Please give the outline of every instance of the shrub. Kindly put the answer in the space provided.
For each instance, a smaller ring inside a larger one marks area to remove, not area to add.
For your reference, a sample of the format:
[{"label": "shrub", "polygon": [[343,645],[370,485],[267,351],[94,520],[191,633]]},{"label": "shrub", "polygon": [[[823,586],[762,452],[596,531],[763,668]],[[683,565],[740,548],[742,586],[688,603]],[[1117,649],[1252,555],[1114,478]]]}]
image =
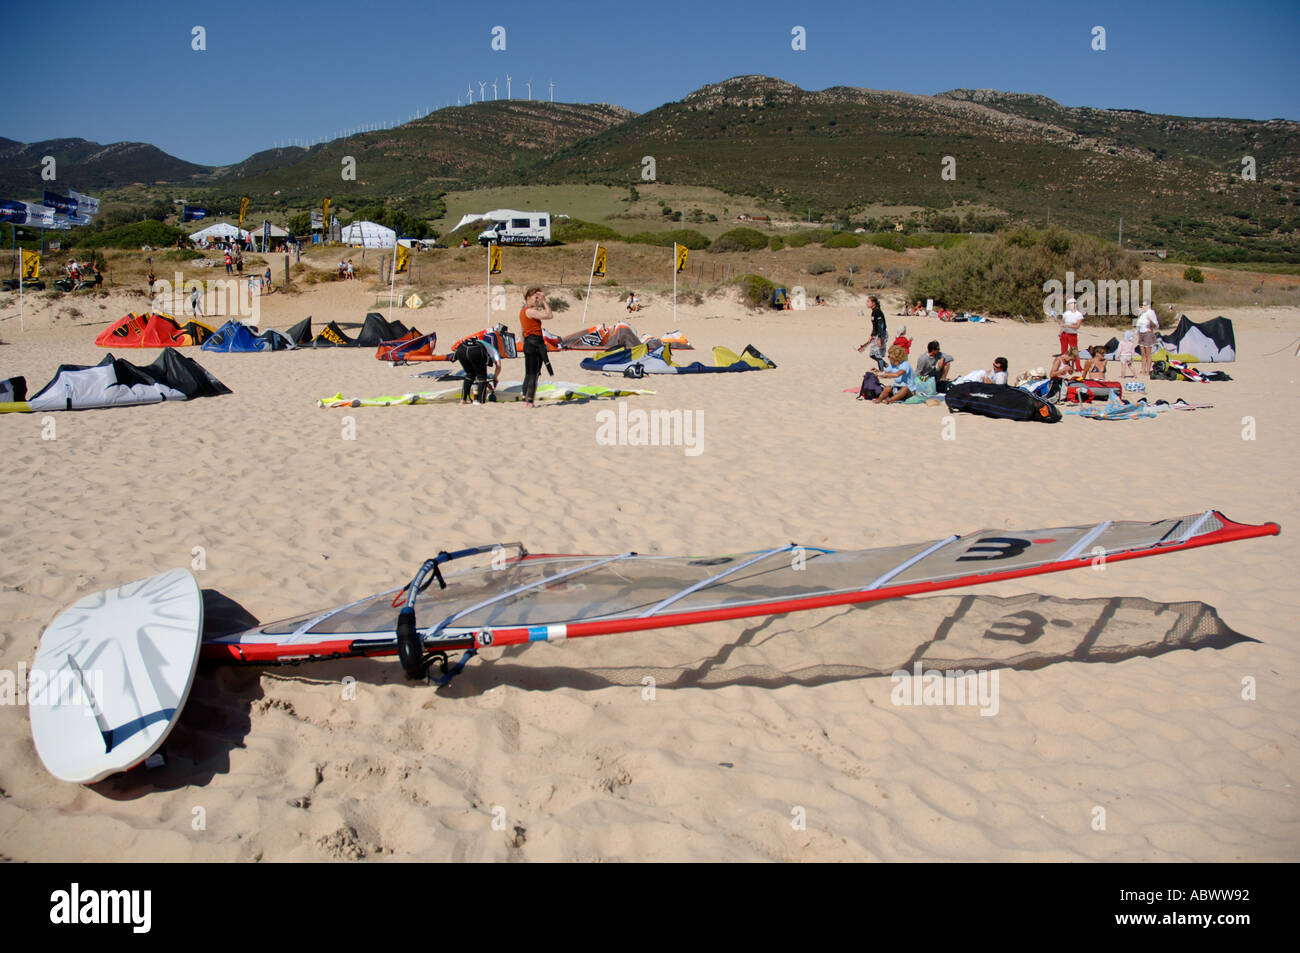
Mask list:
[{"label": "shrub", "polygon": [[785,244],[783,240],[778,236],[772,236],[768,242],[768,248],[773,251],[781,250]]},{"label": "shrub", "polygon": [[1184,270],[1183,275],[1184,280],[1196,283],[1204,283],[1204,274],[1196,266],[1190,266]]},{"label": "shrub", "polygon": [[568,310],[570,306],[569,302],[565,298],[557,296],[548,296],[548,302],[552,311],[556,313],[560,313]]},{"label": "shrub", "polygon": [[855,248],[861,246],[861,239],[856,235],[850,232],[839,232],[828,238],[824,243],[824,248]]},{"label": "shrub", "polygon": [[767,237],[757,230],[745,227],[739,227],[726,232],[713,241],[709,248],[710,252],[753,251],[764,248],[768,243]]},{"label": "shrub", "polygon": [[627,242],[646,244],[663,247],[670,247],[675,243],[681,244],[692,250],[708,249],[711,241],[705,236],[697,231],[688,229],[677,229],[663,232],[641,232],[626,238]]},{"label": "shrub", "polygon": [[758,308],[770,304],[775,287],[773,283],[767,279],[755,274],[746,274],[734,280],[738,283],[741,291],[742,299],[751,307]]},{"label": "shrub", "polygon": [[836,271],[835,264],[828,262],[814,262],[808,266],[808,272],[813,275],[819,275]]},{"label": "shrub", "polygon": [[80,247],[95,248],[107,247],[120,248],[138,248],[143,245],[159,248],[174,247],[178,237],[182,234],[181,230],[158,221],[145,221],[127,224],[89,235],[79,239],[77,243]]},{"label": "shrub", "polygon": [[204,253],[191,249],[174,249],[160,256],[161,260],[170,261],[185,261],[204,258]]},{"label": "shrub", "polygon": [[897,252],[903,252],[906,247],[903,240],[897,233],[891,232],[875,233],[867,237],[867,241],[871,244],[876,246]]},{"label": "shrub", "polygon": [[944,250],[913,273],[906,287],[908,300],[932,298],[951,308],[964,308],[994,314],[1021,315],[1043,320],[1044,286],[1049,281],[1062,281],[1069,270],[1079,279],[1128,281],[1139,277],[1139,257],[1095,238],[1058,229],[1021,229],[992,237],[971,239]]},{"label": "shrub", "polygon": [[560,242],[605,241],[622,240],[622,235],[613,229],[602,224],[576,219],[552,226],[552,236],[554,240]]},{"label": "shrub", "polygon": [[794,233],[786,239],[787,243],[793,247],[801,247],[812,242],[824,243],[835,234],[829,229],[813,229]]}]

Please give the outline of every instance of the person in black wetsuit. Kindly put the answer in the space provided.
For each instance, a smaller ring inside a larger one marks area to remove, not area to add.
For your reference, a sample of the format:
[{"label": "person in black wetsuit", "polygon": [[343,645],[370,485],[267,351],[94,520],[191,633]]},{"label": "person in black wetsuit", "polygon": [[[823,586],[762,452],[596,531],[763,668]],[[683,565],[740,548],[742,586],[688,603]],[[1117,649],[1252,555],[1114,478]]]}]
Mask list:
[{"label": "person in black wetsuit", "polygon": [[483,403],[487,402],[489,379],[495,381],[500,369],[500,356],[494,347],[487,342],[478,338],[470,337],[460,342],[453,354],[454,360],[460,363],[465,375],[462,391],[461,404],[468,404],[472,402]]},{"label": "person in black wetsuit", "polygon": [[859,352],[871,346],[869,356],[876,360],[879,370],[884,368],[886,361],[886,354],[885,349],[887,337],[887,330],[886,319],[877,297],[869,296],[869,302],[872,306],[871,317],[871,335],[868,341],[858,347]]}]

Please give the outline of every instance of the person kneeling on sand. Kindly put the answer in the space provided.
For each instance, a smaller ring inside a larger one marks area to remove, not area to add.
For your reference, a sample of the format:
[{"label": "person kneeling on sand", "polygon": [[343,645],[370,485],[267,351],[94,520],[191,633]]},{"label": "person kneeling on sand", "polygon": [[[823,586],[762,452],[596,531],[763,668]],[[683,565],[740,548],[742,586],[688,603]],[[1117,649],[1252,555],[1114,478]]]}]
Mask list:
[{"label": "person kneeling on sand", "polygon": [[905,400],[915,392],[916,384],[916,373],[907,359],[907,351],[899,345],[892,345],[888,352],[889,366],[877,374],[881,380],[894,379],[892,388],[885,389],[872,401],[878,403],[892,403]]}]

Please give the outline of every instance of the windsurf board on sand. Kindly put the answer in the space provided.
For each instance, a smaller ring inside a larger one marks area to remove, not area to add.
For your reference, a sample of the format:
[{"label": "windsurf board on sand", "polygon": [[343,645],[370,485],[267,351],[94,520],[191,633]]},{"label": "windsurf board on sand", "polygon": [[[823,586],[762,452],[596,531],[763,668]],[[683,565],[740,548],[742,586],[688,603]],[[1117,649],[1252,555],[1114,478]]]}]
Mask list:
[{"label": "windsurf board on sand", "polygon": [[190,570],[178,569],[85,597],[58,615],[41,637],[28,681],[28,702],[33,740],[39,756],[52,775],[66,782],[89,784],[133,767],[153,755],[167,738],[185,704],[196,672],[203,622],[203,605],[199,585]]}]

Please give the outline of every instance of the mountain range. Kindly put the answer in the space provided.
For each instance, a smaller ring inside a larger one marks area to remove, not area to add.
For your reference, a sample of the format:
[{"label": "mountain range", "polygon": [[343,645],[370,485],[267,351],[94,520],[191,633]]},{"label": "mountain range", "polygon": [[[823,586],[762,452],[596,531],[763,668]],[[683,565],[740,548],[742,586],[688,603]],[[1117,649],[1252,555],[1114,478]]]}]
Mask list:
[{"label": "mountain range", "polygon": [[[0,138],[0,192],[11,199],[40,195],[40,157],[54,154],[60,165],[60,179],[83,191],[183,185],[190,201],[207,201],[226,211],[248,194],[259,207],[290,209],[312,206],[329,193],[338,205],[387,202],[430,216],[441,213],[439,197],[447,191],[519,184],[641,184],[645,156],[653,156],[657,182],[711,187],[803,212],[849,221],[876,206],[916,206],[942,212],[975,208],[1003,213],[1013,221],[1054,222],[1109,235],[1122,215],[1126,232],[1152,242],[1236,249],[1240,257],[1300,243],[1300,122],[1178,117],[1137,111],[1064,106],[1040,95],[959,89],[932,96],[844,87],[812,91],[766,76],[740,76],[707,86],[641,115],[609,104],[569,104],[511,100],[445,108],[390,130],[363,133],[312,147],[266,150],[228,167],[191,164],[144,143],[97,144],[73,138],[26,144]],[[355,181],[340,177],[346,156],[355,160]]]}]

